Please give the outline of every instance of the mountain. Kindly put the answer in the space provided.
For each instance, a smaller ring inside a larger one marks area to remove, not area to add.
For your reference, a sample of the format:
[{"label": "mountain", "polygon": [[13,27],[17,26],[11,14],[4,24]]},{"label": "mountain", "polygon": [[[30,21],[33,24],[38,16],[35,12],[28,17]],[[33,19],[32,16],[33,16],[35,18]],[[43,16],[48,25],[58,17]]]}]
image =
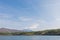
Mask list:
[{"label": "mountain", "polygon": [[8,33],[15,32],[30,32],[33,31],[28,29],[20,30],[12,29],[4,28],[0,28],[0,32],[10,32]]},{"label": "mountain", "polygon": [[0,28],[0,32],[22,32],[22,30],[18,30],[12,29],[4,28]]}]

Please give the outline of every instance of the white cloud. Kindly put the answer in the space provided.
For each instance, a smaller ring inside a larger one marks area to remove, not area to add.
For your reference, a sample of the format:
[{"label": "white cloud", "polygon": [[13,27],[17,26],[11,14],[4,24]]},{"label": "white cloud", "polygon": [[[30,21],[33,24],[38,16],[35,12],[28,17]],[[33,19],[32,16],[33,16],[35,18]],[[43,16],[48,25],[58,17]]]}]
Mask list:
[{"label": "white cloud", "polygon": [[33,29],[38,28],[39,24],[37,23],[35,24],[33,24],[28,28]]},{"label": "white cloud", "polygon": [[12,18],[14,16],[6,14],[2,13],[0,13],[0,18],[5,19]]},{"label": "white cloud", "polygon": [[[60,28],[60,0],[55,0],[56,3],[53,5],[53,7],[51,8],[52,11],[51,13],[52,13],[53,16],[54,17],[54,21],[51,23],[53,25],[52,28]],[[53,24],[52,23],[53,23]]]},{"label": "white cloud", "polygon": [[25,29],[35,30],[36,28],[38,31],[37,27],[38,29],[39,23],[35,23],[30,25],[29,26],[24,28]]},{"label": "white cloud", "polygon": [[22,21],[31,21],[32,19],[33,18],[22,17],[17,18]]},{"label": "white cloud", "polygon": [[[22,26],[24,25],[22,25],[22,22],[16,21],[12,19],[13,17],[12,15],[4,14],[3,13],[0,13],[0,29],[2,26],[3,28],[12,28],[12,29],[19,29],[19,28],[22,29],[23,28]],[[18,27],[20,27],[18,28]]]},{"label": "white cloud", "polygon": [[[49,3],[47,3],[47,4],[46,3],[43,6],[45,11],[46,10],[46,12],[47,14],[51,14],[51,15],[47,15],[50,16],[50,17],[48,17],[49,19],[51,16],[52,18],[50,19],[50,22],[49,21],[47,21],[44,23],[43,22],[41,23],[43,26],[40,26],[40,28],[39,29],[44,29],[45,30],[45,29],[56,29],[56,28],[60,28],[60,0],[53,0],[53,1],[49,1]],[[48,2],[48,1],[47,2]],[[52,3],[51,2],[52,2]],[[46,5],[45,5],[46,4]],[[53,19],[52,18],[53,18]],[[45,19],[44,19],[45,20]],[[52,19],[52,20],[51,19]]]},{"label": "white cloud", "polygon": [[0,19],[0,29],[1,27],[6,28],[16,29],[20,29],[20,31],[23,27],[22,23],[17,21],[9,20],[5,19],[7,20],[3,19]]}]

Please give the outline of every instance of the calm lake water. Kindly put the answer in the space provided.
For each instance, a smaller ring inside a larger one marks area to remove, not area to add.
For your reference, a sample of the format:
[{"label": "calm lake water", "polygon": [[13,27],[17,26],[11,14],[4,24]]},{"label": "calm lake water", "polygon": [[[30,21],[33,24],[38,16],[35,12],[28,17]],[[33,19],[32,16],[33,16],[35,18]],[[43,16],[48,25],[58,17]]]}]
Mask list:
[{"label": "calm lake water", "polygon": [[60,40],[60,36],[0,36],[0,40]]}]

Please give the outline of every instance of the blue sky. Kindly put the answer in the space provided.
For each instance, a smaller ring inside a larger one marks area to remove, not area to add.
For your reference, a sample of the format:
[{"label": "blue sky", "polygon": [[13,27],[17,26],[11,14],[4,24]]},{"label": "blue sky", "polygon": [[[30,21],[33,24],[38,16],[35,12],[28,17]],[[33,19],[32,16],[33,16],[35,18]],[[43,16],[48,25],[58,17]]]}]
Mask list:
[{"label": "blue sky", "polygon": [[60,28],[60,0],[0,0],[0,29],[1,27],[5,28],[18,29],[20,30],[25,29],[35,30],[37,30],[35,31],[40,30],[53,29]]}]

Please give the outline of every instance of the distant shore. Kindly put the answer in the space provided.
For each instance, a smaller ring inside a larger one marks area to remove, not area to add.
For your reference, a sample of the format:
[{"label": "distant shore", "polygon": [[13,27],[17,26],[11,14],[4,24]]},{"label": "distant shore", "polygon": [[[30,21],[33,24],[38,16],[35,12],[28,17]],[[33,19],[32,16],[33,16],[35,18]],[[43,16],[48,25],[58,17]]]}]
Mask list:
[{"label": "distant shore", "polygon": [[47,35],[51,36],[54,35],[58,35],[56,36],[60,35],[60,29],[54,29],[50,30],[38,31],[26,32],[10,32],[12,33],[8,32],[0,32],[0,35],[3,35],[1,36],[6,35],[11,36],[9,35],[16,36],[14,35],[20,36],[24,35],[29,36],[33,35],[31,36],[36,35],[45,35],[43,36]]}]

